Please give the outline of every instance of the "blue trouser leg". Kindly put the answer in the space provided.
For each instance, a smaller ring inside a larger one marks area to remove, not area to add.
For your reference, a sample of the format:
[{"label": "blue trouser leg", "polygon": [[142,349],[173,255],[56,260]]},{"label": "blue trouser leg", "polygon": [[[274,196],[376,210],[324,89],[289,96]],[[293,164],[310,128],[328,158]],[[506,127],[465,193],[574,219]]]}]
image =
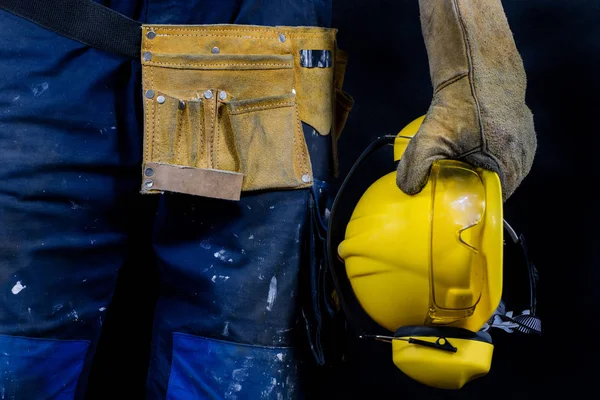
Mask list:
[{"label": "blue trouser leg", "polygon": [[[300,292],[308,287],[299,284],[301,273],[310,266],[308,250],[314,237],[310,227],[312,190],[266,192],[244,195],[240,202],[229,202],[178,195],[165,195],[161,200],[154,235],[154,247],[158,259],[161,285],[156,312],[151,364],[148,382],[149,398],[190,399],[301,398],[303,371],[309,364],[305,362],[311,353],[303,349],[306,342],[305,320],[299,307]],[[309,137],[316,154],[327,155],[328,137]],[[326,195],[326,184],[317,181],[321,199]]]},{"label": "blue trouser leg", "polygon": [[[0,11],[0,77],[0,278],[2,302],[0,309],[0,399],[81,399],[104,314],[111,298],[117,272],[128,254],[128,240],[136,229],[130,218],[138,200],[141,153],[140,73],[138,63],[86,47],[8,13]],[[302,348],[305,320],[298,306],[300,292],[299,277],[310,263],[307,250],[315,237],[310,227],[313,209],[310,189],[245,194],[240,202],[233,203],[179,195],[162,195],[155,225],[154,246],[161,277],[148,379],[148,398],[284,398],[299,397],[305,354]],[[286,1],[165,1],[149,0],[147,20],[151,23],[226,23],[278,25],[329,25],[331,8],[328,0],[297,3]],[[329,139],[304,126],[319,195],[326,196],[324,181],[329,178]],[[135,1],[112,2],[111,7],[136,19],[146,20],[146,7]]]},{"label": "blue trouser leg", "polygon": [[[0,399],[72,399],[83,392],[87,374],[106,309],[110,301],[117,272],[125,257],[127,235],[131,228],[127,217],[138,189],[140,134],[135,109],[139,68],[127,60],[89,48],[6,12],[0,11],[0,180]],[[133,16],[133,1],[118,10]]]},{"label": "blue trouser leg", "polygon": [[[309,289],[302,279],[314,260],[309,259],[311,243],[315,238],[311,228],[312,190],[305,190],[271,191],[244,194],[239,202],[221,201],[174,194],[164,195],[161,199],[154,231],[154,247],[159,266],[160,290],[155,316],[151,361],[148,377],[147,395],[149,399],[291,399],[304,397],[304,376],[311,363],[312,354],[307,344],[306,319],[299,305],[303,290]],[[149,23],[226,23],[277,25],[329,25],[330,1],[320,1],[296,3],[277,0],[260,2],[248,0],[218,3],[194,1],[185,3],[180,9],[169,8],[166,2],[150,2],[148,18]],[[316,180],[314,193],[325,200],[331,158],[330,137],[318,136],[310,126],[303,125]]]}]

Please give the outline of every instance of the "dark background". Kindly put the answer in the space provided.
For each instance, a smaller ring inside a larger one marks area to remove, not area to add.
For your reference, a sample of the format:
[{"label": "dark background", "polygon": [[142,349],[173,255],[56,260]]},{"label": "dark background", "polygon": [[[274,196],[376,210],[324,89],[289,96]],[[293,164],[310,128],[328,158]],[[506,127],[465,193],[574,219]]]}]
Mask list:
[{"label": "dark background", "polygon": [[[595,150],[600,142],[597,118],[600,114],[600,106],[596,94],[600,86],[596,73],[600,66],[600,0],[503,0],[504,6],[528,75],[527,101],[534,114],[539,145],[533,169],[522,185],[505,205],[505,217],[517,231],[526,235],[532,256],[539,270],[538,312],[543,322],[544,335],[540,338],[492,332],[495,346],[492,368],[487,376],[470,383],[458,393],[431,389],[406,378],[392,363],[389,344],[358,341],[349,336],[348,367],[340,372],[344,384],[322,389],[327,398],[522,398],[593,394],[599,353],[595,337],[598,332],[600,237],[598,226],[596,183],[599,177]],[[427,111],[432,92],[426,54],[420,28],[417,0],[336,0],[334,4],[334,27],[339,29],[339,46],[351,54],[344,89],[354,97],[355,104],[340,142],[342,176],[367,145],[379,135],[397,133],[404,125]],[[113,306],[109,310],[89,391],[99,398],[114,398],[115,386],[121,384],[143,390],[145,370],[139,366],[146,361],[147,339],[138,332],[151,330],[152,276],[143,288],[138,281],[141,272],[149,277],[148,264],[138,259],[122,270]],[[369,171],[375,175],[390,167],[384,157],[379,157]],[[508,279],[504,284],[505,292],[522,287]]]}]

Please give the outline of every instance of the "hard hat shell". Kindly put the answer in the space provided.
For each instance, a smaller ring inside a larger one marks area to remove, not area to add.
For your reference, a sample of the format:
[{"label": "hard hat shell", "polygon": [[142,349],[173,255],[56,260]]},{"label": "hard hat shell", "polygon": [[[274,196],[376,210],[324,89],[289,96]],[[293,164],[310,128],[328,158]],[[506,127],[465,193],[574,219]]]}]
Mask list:
[{"label": "hard hat shell", "polygon": [[[338,253],[343,260],[352,289],[364,311],[381,326],[393,332],[404,326],[450,326],[477,332],[495,311],[501,299],[502,286],[503,219],[501,187],[497,174],[454,160],[441,160],[433,163],[426,186],[416,195],[407,195],[396,186],[396,172],[391,172],[373,183],[361,197],[346,228],[344,240],[338,246]],[[460,339],[461,347],[453,354],[393,340],[394,362],[408,375],[431,386],[450,388],[460,387],[467,381],[488,371],[491,360],[492,343],[471,343],[463,345],[464,339]],[[412,122],[401,131],[395,143],[394,158],[399,159],[410,138],[417,132],[423,117]],[[460,373],[450,373],[451,365],[462,369]],[[436,367],[425,367],[431,361]]]}]

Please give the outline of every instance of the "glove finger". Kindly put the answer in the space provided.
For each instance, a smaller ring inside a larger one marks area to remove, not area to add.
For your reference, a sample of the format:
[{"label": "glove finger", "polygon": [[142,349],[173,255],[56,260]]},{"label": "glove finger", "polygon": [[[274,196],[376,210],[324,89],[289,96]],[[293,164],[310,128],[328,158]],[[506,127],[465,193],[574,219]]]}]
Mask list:
[{"label": "glove finger", "polygon": [[396,183],[401,190],[405,193],[411,195],[418,193],[426,185],[431,165],[434,161],[451,157],[451,143],[442,135],[435,135],[430,133],[422,129],[411,139],[405,151],[400,160],[397,171]]}]

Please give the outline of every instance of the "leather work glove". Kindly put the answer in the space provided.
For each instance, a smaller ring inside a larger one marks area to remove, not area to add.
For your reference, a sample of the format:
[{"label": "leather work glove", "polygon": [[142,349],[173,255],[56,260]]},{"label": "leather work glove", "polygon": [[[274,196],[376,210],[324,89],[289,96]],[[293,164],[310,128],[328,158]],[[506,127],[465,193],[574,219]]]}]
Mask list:
[{"label": "leather work glove", "polygon": [[526,77],[522,61],[515,44],[500,0],[419,0],[422,30],[429,59],[430,74],[434,90],[433,99],[424,121],[414,138],[410,141],[398,167],[397,184],[404,193],[415,194],[425,185],[432,162],[439,159],[459,159],[472,165],[497,172],[501,180],[504,200],[508,199],[531,169],[537,144],[532,113],[525,103]]}]

